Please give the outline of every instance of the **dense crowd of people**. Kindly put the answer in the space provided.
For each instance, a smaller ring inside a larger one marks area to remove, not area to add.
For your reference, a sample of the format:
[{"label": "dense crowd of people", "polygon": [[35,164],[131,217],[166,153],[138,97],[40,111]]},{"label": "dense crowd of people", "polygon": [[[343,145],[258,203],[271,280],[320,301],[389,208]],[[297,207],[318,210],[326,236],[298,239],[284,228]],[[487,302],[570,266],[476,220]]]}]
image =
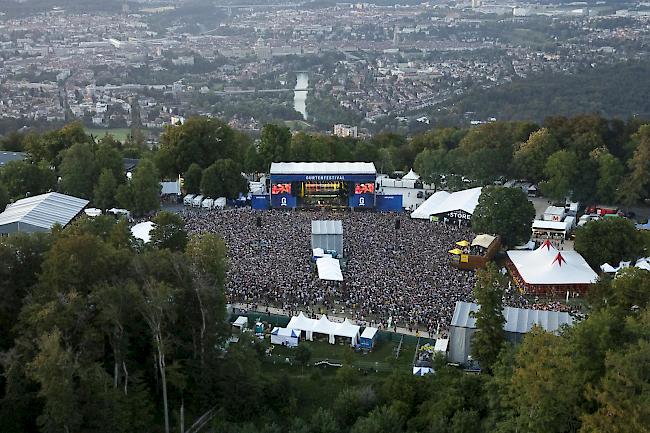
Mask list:
[{"label": "dense crowd of people", "polygon": [[[229,249],[230,263],[226,288],[229,301],[277,307],[289,312],[303,311],[343,315],[363,323],[374,324],[383,328],[402,326],[414,331],[443,332],[450,323],[456,301],[470,301],[476,280],[474,272],[459,270],[450,266],[448,250],[455,247],[455,242],[474,238],[468,228],[411,219],[406,215],[359,212],[305,211],[252,211],[248,209],[233,209],[220,212],[184,211],[188,232],[215,232],[224,237]],[[311,259],[311,220],[341,220],[343,224],[344,259],[343,264],[344,281],[340,283],[319,280],[315,265]],[[515,290],[508,290],[507,305],[523,306],[525,300],[517,295]],[[396,227],[396,218],[401,224]]]}]

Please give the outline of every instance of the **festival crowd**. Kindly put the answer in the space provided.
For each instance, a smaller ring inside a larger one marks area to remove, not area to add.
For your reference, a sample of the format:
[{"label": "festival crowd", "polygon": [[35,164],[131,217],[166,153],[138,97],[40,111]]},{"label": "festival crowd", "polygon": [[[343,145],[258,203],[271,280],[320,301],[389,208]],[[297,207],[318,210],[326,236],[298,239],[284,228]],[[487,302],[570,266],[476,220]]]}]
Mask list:
[{"label": "festival crowd", "polygon": [[[290,313],[301,311],[348,316],[362,324],[372,324],[384,329],[399,326],[432,334],[446,331],[451,321],[456,301],[473,301],[472,291],[476,281],[475,272],[459,270],[449,265],[449,252],[459,240],[472,240],[474,236],[468,228],[411,219],[408,215],[364,212],[298,211],[232,209],[219,212],[187,210],[183,214],[188,232],[213,232],[222,235],[228,246],[230,259],[226,289],[229,301],[281,308]],[[341,220],[343,224],[344,259],[342,263],[344,281],[340,283],[319,280],[311,249],[311,220]],[[512,288],[507,291],[505,305],[524,307],[527,301]],[[261,227],[257,226],[257,217],[261,219]],[[396,228],[397,218],[401,225]]]}]

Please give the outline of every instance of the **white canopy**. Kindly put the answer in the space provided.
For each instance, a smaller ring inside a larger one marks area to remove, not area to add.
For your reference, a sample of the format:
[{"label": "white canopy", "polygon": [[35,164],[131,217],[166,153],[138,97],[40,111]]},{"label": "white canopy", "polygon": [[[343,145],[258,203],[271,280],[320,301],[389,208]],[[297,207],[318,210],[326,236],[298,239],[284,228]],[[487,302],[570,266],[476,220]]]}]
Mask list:
[{"label": "white canopy", "polygon": [[619,270],[616,268],[607,263],[606,263],[600,266],[601,270],[602,271],[606,273],[615,273]]},{"label": "white canopy", "polygon": [[429,219],[431,215],[436,215],[446,213],[457,210],[462,210],[472,215],[478,203],[482,188],[478,187],[452,193],[444,191],[439,191],[435,193],[430,197],[415,210],[411,214],[411,218],[422,219]]},{"label": "white canopy", "polygon": [[318,271],[319,279],[323,280],[338,281],[343,281],[343,277],[341,269],[339,260],[329,257],[322,257],[318,258],[316,262]]},{"label": "white canopy", "polygon": [[420,178],[421,177],[417,174],[411,169],[406,175],[402,177],[402,180],[419,180]]},{"label": "white canopy", "polygon": [[151,241],[150,234],[151,230],[156,226],[152,221],[147,221],[135,225],[131,228],[131,232],[134,237],[142,240],[145,244]]},{"label": "white canopy", "polygon": [[511,250],[507,252],[508,256],[525,282],[529,284],[590,284],[595,283],[598,277],[579,253],[569,250],[559,251],[552,246],[550,242],[546,241],[538,249],[531,251]]},{"label": "white canopy", "polygon": [[441,338],[435,341],[434,352],[437,352],[446,353],[448,348],[449,343],[449,339],[445,339]]},{"label": "white canopy", "polygon": [[636,261],[635,267],[649,271],[650,271],[650,257],[648,257],[646,258],[640,259]]},{"label": "white canopy", "polygon": [[378,329],[373,327],[366,327],[360,337],[360,338],[369,339],[373,339],[378,331]]},{"label": "white canopy", "polygon": [[356,346],[360,327],[352,323],[347,319],[340,323],[332,322],[323,314],[319,320],[307,318],[301,311],[298,316],[292,317],[287,328],[306,332],[306,339],[312,341],[314,332],[321,334],[328,335],[328,342],[334,345],[336,336],[342,337],[351,338],[351,345]]},{"label": "white canopy", "polygon": [[300,333],[300,331],[288,328],[275,327],[271,332],[271,344],[278,344],[290,347],[296,347],[298,344]]},{"label": "white canopy", "polygon": [[245,316],[240,316],[234,321],[233,326],[239,327],[240,329],[246,327],[248,323],[248,318]]},{"label": "white canopy", "polygon": [[323,257],[324,255],[325,254],[323,249],[321,248],[314,248],[312,251],[312,256],[315,257]]},{"label": "white canopy", "polygon": [[87,208],[83,210],[85,214],[90,217],[96,217],[102,215],[102,210],[97,208]]}]

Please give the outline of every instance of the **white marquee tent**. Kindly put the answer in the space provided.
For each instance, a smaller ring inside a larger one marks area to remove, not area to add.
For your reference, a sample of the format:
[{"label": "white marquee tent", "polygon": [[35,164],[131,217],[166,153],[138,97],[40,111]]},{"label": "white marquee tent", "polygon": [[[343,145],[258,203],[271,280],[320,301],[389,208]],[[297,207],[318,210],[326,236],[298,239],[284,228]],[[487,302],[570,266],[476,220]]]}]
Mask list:
[{"label": "white marquee tent", "polygon": [[439,191],[435,193],[430,197],[415,210],[411,214],[411,218],[422,219],[429,219],[433,215],[437,215],[459,210],[464,211],[472,215],[478,203],[482,188],[478,187],[451,193],[444,191]]},{"label": "white marquee tent", "polygon": [[301,332],[305,332],[306,340],[313,341],[313,333],[323,334],[328,336],[328,342],[334,345],[337,337],[351,338],[351,346],[355,346],[358,340],[360,327],[352,323],[347,319],[339,323],[330,321],[324,314],[318,320],[307,318],[301,311],[298,316],[292,317],[286,328],[291,329]]},{"label": "white marquee tent", "polygon": [[598,277],[585,260],[578,252],[570,250],[558,251],[548,241],[534,251],[520,250],[511,250],[507,252],[508,256],[525,282],[532,285],[556,285],[579,284],[590,284],[595,283]]},{"label": "white marquee tent", "polygon": [[274,327],[271,333],[271,343],[276,344],[283,345],[289,347],[296,347],[298,344],[300,335],[300,331],[288,328]]}]

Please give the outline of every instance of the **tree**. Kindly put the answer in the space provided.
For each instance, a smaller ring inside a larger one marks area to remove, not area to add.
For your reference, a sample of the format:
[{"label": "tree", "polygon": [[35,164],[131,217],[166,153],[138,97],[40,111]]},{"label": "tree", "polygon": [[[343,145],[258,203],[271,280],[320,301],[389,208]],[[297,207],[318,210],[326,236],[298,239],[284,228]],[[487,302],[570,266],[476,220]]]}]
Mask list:
[{"label": "tree", "polygon": [[113,206],[115,199],[115,195],[117,191],[117,182],[111,170],[106,168],[102,170],[97,183],[94,189],[94,200],[95,205],[104,210],[108,209]]},{"label": "tree", "polygon": [[39,353],[27,367],[29,376],[40,385],[39,395],[45,402],[43,413],[38,418],[38,422],[45,433],[62,431],[66,433],[78,431],[82,420],[79,411],[79,403],[75,387],[76,373],[77,368],[73,355],[61,347],[61,333],[55,329],[52,333],[42,336],[39,340]]},{"label": "tree", "polygon": [[540,183],[543,194],[555,200],[564,200],[570,193],[574,185],[574,178],[580,174],[578,157],[575,154],[567,150],[560,150],[549,156],[544,169],[544,174],[548,177],[548,181]]},{"label": "tree", "polygon": [[159,209],[160,205],[160,197],[161,187],[158,173],[154,165],[151,161],[145,159],[140,162],[134,172],[130,184],[132,188],[133,200],[133,208],[130,208],[135,215],[142,215]]},{"label": "tree", "polygon": [[535,327],[525,338],[516,355],[515,367],[509,386],[507,401],[512,410],[500,421],[498,431],[524,431],[532,433],[561,433],[574,431],[578,429],[584,390],[580,373],[572,361],[572,356],[566,345],[566,340]]},{"label": "tree", "polygon": [[77,143],[65,151],[62,162],[60,171],[61,177],[61,190],[66,193],[74,196],[88,199],[92,198],[96,175],[96,168],[94,155],[91,146],[86,143]]},{"label": "tree", "polygon": [[538,182],[544,179],[544,168],[548,157],[558,149],[558,145],[557,141],[548,128],[542,128],[532,133],[526,142],[522,143],[515,152],[513,157],[514,171],[520,178]]},{"label": "tree", "polygon": [[0,213],[4,211],[6,207],[10,202],[10,199],[9,194],[7,188],[4,184],[0,184]]},{"label": "tree", "polygon": [[306,366],[309,361],[310,360],[312,355],[311,351],[306,345],[302,344],[300,344],[295,350],[295,359],[302,367]]},{"label": "tree", "polygon": [[165,211],[161,211],[153,219],[154,226],[150,234],[152,245],[158,248],[165,248],[174,251],[184,251],[188,241],[187,233],[185,229],[185,223],[181,217],[177,214]]},{"label": "tree", "polygon": [[594,398],[598,404],[598,410],[593,413],[585,413],[581,433],[637,433],[647,432],[650,419],[650,405],[648,399],[650,392],[650,342],[642,339],[630,347],[620,352],[610,352],[606,358],[607,372],[601,382],[596,388],[589,391],[590,397]]},{"label": "tree", "polygon": [[195,194],[199,193],[201,189],[201,185],[202,171],[200,166],[196,163],[192,163],[186,171],[184,177],[184,184],[185,188],[189,194]]},{"label": "tree", "polygon": [[394,405],[389,406],[382,406],[375,409],[366,417],[360,418],[351,429],[351,433],[398,433],[403,431],[404,418],[398,411]]},{"label": "tree", "polygon": [[223,184],[220,183],[219,179],[219,175],[217,167],[213,164],[204,170],[203,171],[201,179],[201,190],[204,195],[208,197],[213,197],[217,198],[222,196],[224,192]]},{"label": "tree", "polygon": [[491,233],[500,235],[503,243],[509,246],[514,246],[527,242],[531,235],[530,227],[535,216],[535,210],[533,205],[521,190],[516,188],[490,187],[484,187],[480,196],[471,221],[473,230],[478,233]]},{"label": "tree", "polygon": [[265,167],[269,167],[272,162],[279,162],[288,160],[289,156],[289,147],[291,140],[291,134],[289,128],[273,124],[267,124],[262,128],[260,146],[259,150]]},{"label": "tree", "polygon": [[497,359],[505,338],[503,327],[505,323],[502,301],[505,287],[505,278],[494,264],[489,263],[486,269],[477,271],[477,281],[474,291],[474,295],[480,308],[477,312],[473,313],[476,320],[476,326],[477,330],[473,337],[471,348],[472,357],[480,363],[482,369],[490,371]]},{"label": "tree", "polygon": [[150,330],[156,352],[155,357],[157,373],[160,375],[163,398],[163,406],[165,433],[169,433],[170,429],[169,424],[169,412],[167,382],[167,372],[166,355],[170,348],[168,347],[167,328],[170,322],[174,320],[174,315],[173,302],[176,291],[170,286],[164,283],[155,281],[148,281],[142,286],[141,299],[139,306],[141,313]]},{"label": "tree", "polygon": [[23,198],[27,196],[33,196],[45,193],[51,190],[56,185],[56,177],[54,171],[49,168],[44,163],[38,164],[25,161],[11,161],[0,169],[0,181],[6,188],[10,198],[15,200]]},{"label": "tree", "polygon": [[445,160],[446,150],[442,149],[433,150],[427,149],[423,149],[416,157],[413,165],[414,169],[421,177],[424,182],[436,184],[436,189],[440,184],[442,175],[449,171]]},{"label": "tree", "polygon": [[596,193],[599,201],[606,203],[615,203],[617,200],[618,188],[623,178],[624,172],[624,167],[620,160],[605,150],[592,154],[598,165],[598,178],[596,186]]},{"label": "tree", "polygon": [[620,190],[619,195],[622,202],[627,205],[631,205],[635,204],[641,200],[650,196],[650,125],[642,125],[634,137],[638,143],[632,157],[628,162],[630,171],[630,175],[626,176]]},{"label": "tree", "polygon": [[226,198],[233,199],[237,198],[239,194],[248,191],[248,185],[247,180],[241,175],[241,167],[237,163],[230,159],[220,159],[204,171],[201,183],[201,188],[205,196],[218,197],[225,196]]},{"label": "tree", "polygon": [[574,247],[594,269],[598,269],[601,264],[608,263],[616,265],[622,260],[633,260],[644,250],[639,233],[632,222],[624,218],[612,217],[589,222],[577,230]]}]

